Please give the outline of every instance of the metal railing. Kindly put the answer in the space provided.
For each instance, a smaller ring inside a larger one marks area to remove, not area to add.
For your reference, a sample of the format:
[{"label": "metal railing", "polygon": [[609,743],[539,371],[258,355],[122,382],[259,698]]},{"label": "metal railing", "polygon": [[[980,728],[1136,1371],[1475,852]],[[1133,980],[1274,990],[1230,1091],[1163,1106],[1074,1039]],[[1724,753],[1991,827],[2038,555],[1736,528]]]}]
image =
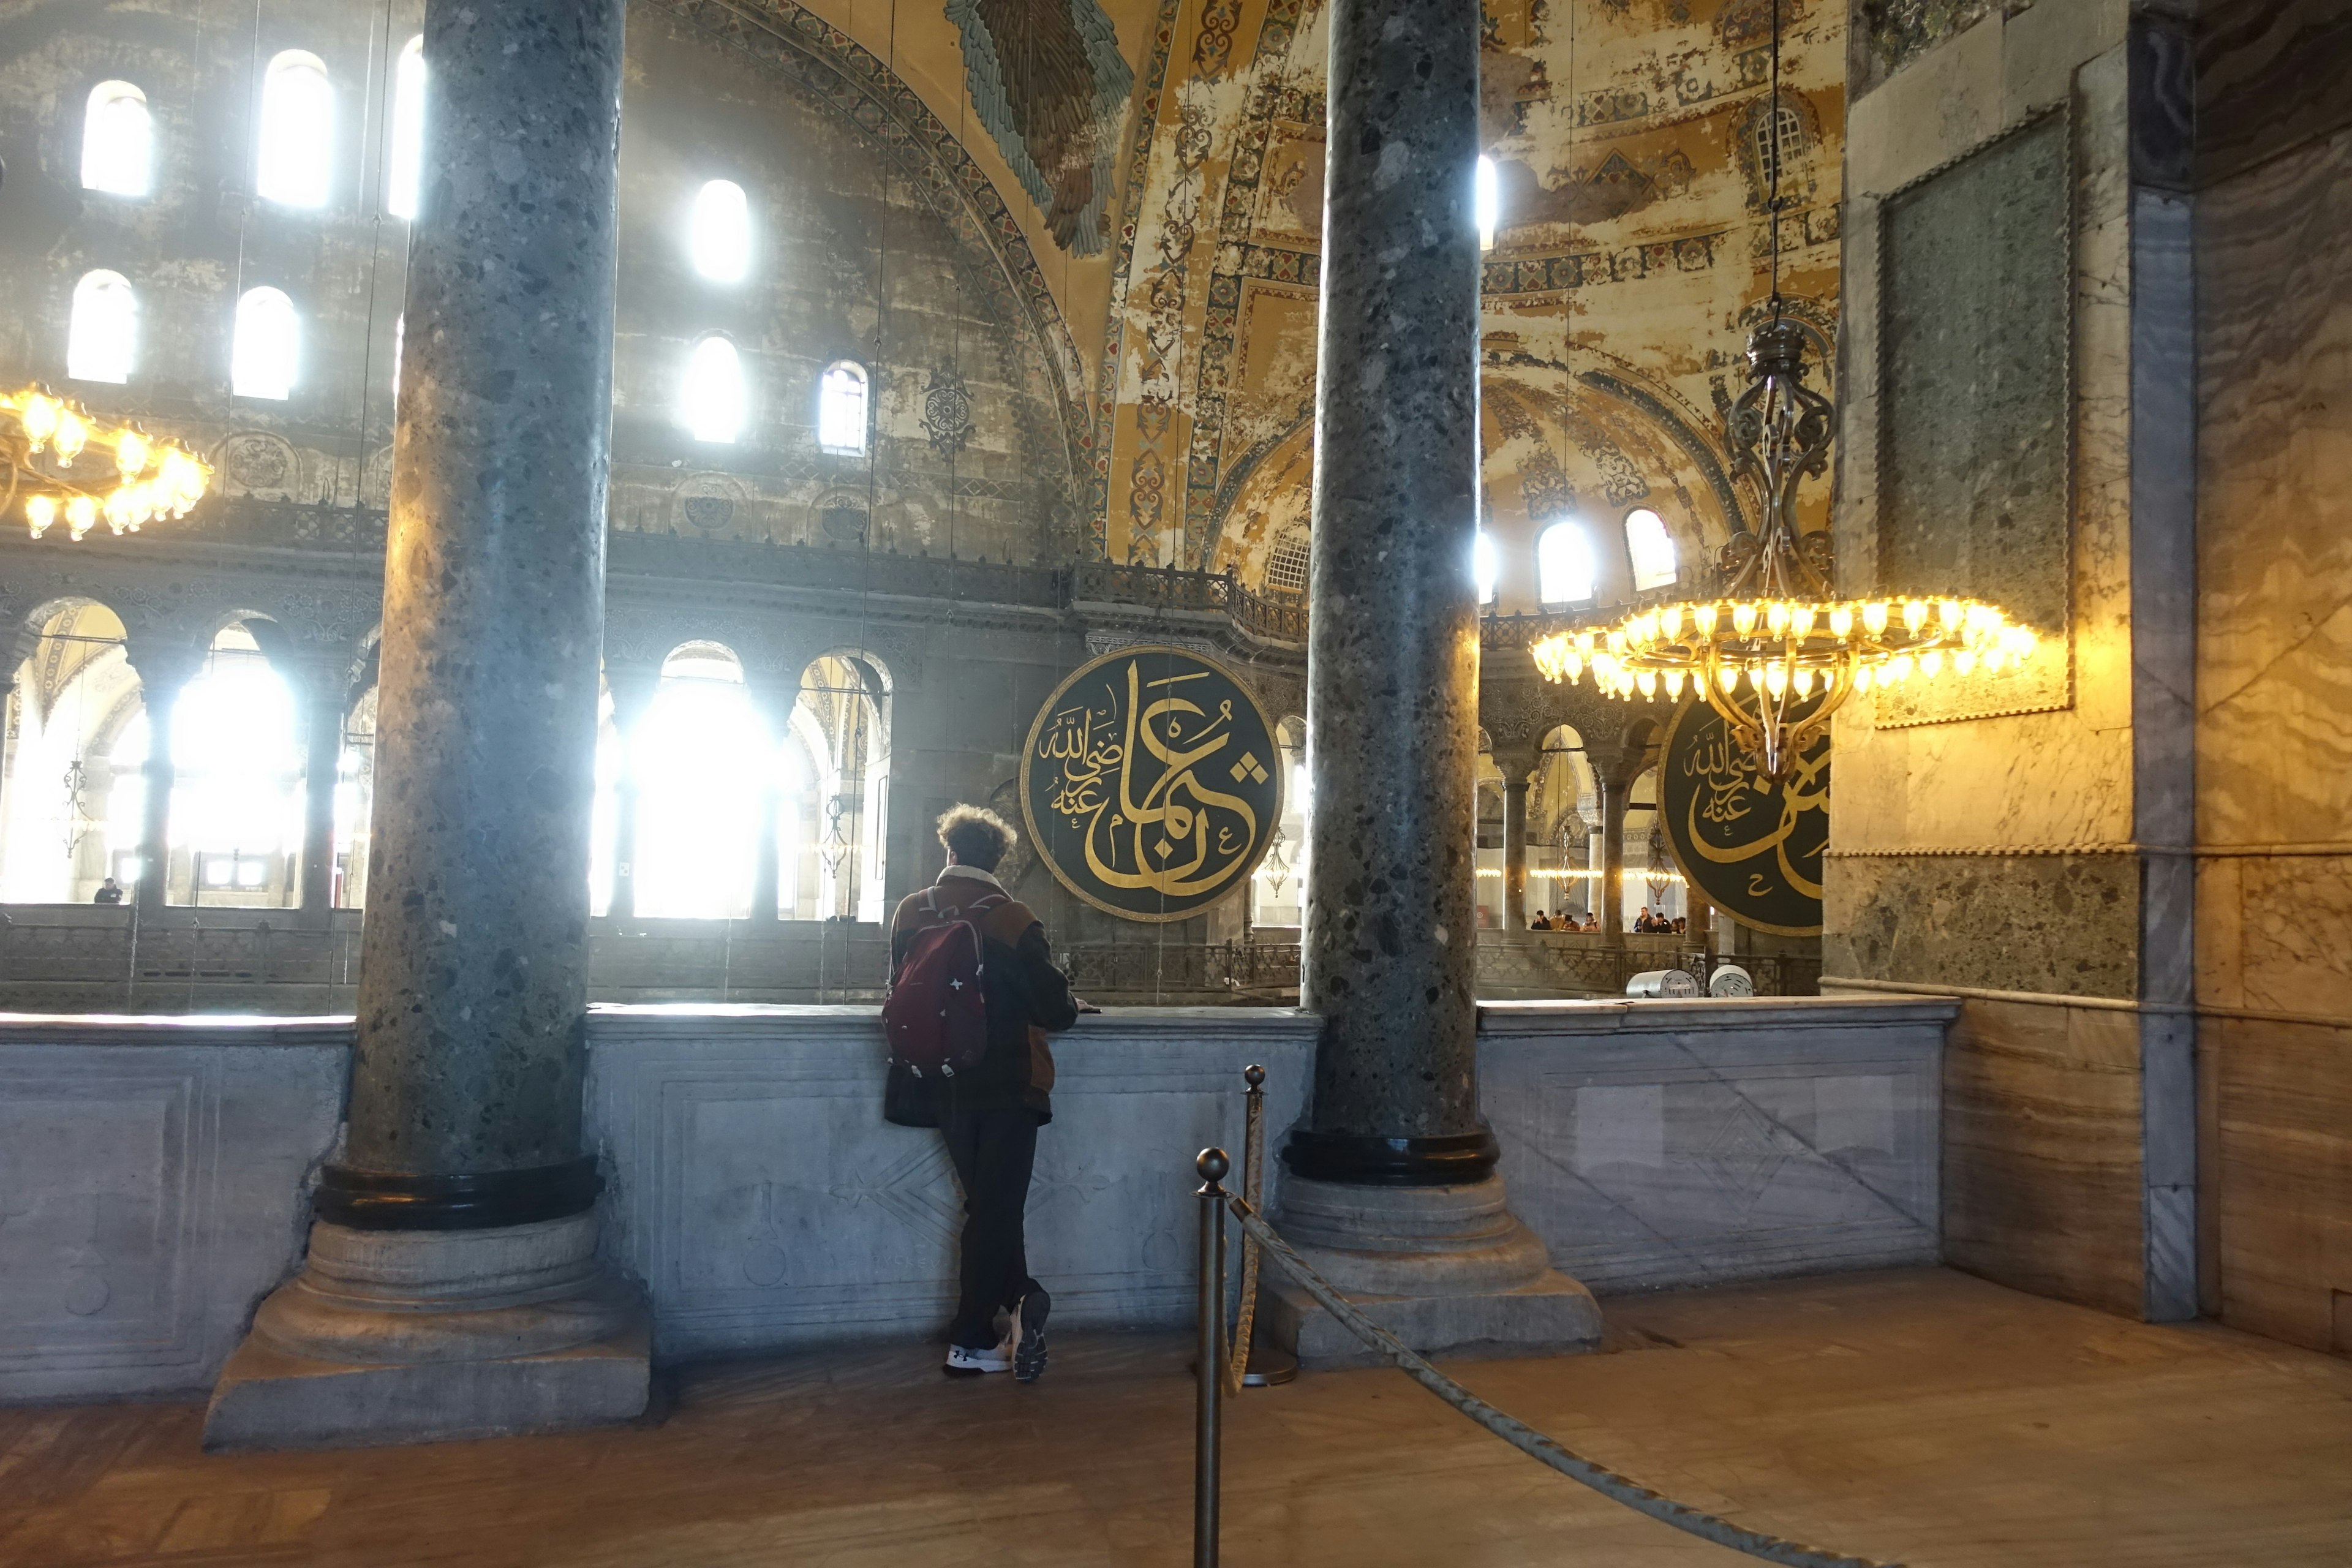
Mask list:
[{"label": "metal railing", "polygon": [[[1262,1215],[1262,1068],[1248,1068],[1250,1107],[1242,1195],[1222,1186],[1233,1165],[1224,1150],[1212,1146],[1198,1154],[1200,1227],[1194,1499],[1194,1568],[1215,1568],[1219,1561],[1223,1400],[1240,1391],[1239,1370],[1248,1358],[1259,1248],[1263,1248],[1292,1279],[1360,1341],[1467,1418],[1538,1461],[1622,1504],[1692,1535],[1787,1568],[1902,1568],[1897,1564],[1838,1553],[1746,1527],[1675,1500],[1580,1455],[1471,1393],[1365,1315],[1296,1252]],[[1243,1312],[1229,1352],[1225,1323],[1225,1218],[1229,1210],[1244,1228]]]},{"label": "metal railing", "polygon": [[1075,945],[1059,956],[1075,989],[1091,998],[1251,996],[1297,991],[1301,951],[1297,944],[1113,942]]}]

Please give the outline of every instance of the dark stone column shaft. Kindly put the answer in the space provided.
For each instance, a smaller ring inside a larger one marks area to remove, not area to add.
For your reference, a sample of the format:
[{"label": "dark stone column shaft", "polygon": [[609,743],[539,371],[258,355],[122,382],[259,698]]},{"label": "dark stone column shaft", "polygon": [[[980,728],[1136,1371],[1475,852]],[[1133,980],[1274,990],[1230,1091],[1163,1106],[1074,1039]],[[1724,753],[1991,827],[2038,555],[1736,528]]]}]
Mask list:
[{"label": "dark stone column shaft", "polygon": [[616,149],[623,51],[624,0],[429,0],[425,14],[427,183],[412,241],[386,567],[374,836],[345,1165],[327,1174],[320,1213],[343,1223],[493,1226],[545,1220],[588,1207],[595,1184],[581,1163],[589,847],[603,614],[616,227]]},{"label": "dark stone column shaft", "polygon": [[1472,198],[1478,142],[1478,12],[1453,0],[1336,0],[1329,14],[1328,120],[1313,506],[1308,712],[1315,799],[1304,943],[1303,1003],[1323,1017],[1310,1122],[1286,1151],[1295,1171],[1333,1180],[1474,1181],[1491,1170],[1495,1148],[1479,1118],[1475,1078],[1474,868],[1478,642],[1471,559],[1477,511],[1479,260]]}]

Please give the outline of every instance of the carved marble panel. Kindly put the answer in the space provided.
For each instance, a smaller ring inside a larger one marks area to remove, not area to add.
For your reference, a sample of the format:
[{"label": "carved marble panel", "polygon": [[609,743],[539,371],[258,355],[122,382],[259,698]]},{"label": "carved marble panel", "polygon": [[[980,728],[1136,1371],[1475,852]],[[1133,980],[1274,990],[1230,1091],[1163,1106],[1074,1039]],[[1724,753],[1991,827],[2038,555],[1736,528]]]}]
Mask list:
[{"label": "carved marble panel", "polygon": [[1503,1171],[1514,1211],[1546,1238],[1554,1265],[1601,1293],[1937,1260],[1939,1253],[1939,1075],[1943,1034],[1956,1004],[1811,998],[1797,1000],[1496,1004],[1483,1010],[1480,1062],[1483,1103],[1504,1148]]},{"label": "carved marble panel", "polygon": [[308,1214],[304,1174],[332,1143],[341,1110],[349,1026],[304,1021],[263,1023],[247,1019],[53,1020],[0,1016],[0,1400],[131,1395],[190,1391],[207,1385],[243,1332],[255,1302],[289,1269]]},{"label": "carved marble panel", "polygon": [[[605,1246],[621,1266],[642,1279],[654,1303],[659,1352],[674,1357],[857,1337],[923,1334],[940,1327],[952,1308],[961,1198],[938,1136],[881,1121],[882,1047],[871,1008],[674,1009],[597,1008],[591,1020],[590,1128],[613,1179]],[[1030,1268],[1054,1289],[1056,1321],[1129,1326],[1181,1323],[1193,1299],[1193,1155],[1209,1143],[1241,1148],[1244,1066],[1267,1065],[1269,1142],[1299,1115],[1310,1070],[1314,1020],[1271,1009],[1130,1010],[1090,1017],[1056,1041],[1055,1120],[1042,1131],[1029,1214]]]}]

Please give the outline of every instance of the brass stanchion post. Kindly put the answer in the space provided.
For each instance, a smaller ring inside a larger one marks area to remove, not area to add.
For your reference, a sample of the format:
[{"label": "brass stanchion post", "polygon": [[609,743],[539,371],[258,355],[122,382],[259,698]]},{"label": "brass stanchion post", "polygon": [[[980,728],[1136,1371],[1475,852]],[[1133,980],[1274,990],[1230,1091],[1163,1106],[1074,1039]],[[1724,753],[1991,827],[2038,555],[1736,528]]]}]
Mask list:
[{"label": "brass stanchion post", "polygon": [[1212,1147],[1202,1152],[1195,1162],[1203,1184],[1196,1191],[1201,1202],[1201,1247],[1198,1318],[1194,1568],[1214,1568],[1218,1562],[1220,1419],[1223,1365],[1224,1259],[1224,1217],[1227,1194],[1220,1184],[1232,1167],[1224,1151]]}]

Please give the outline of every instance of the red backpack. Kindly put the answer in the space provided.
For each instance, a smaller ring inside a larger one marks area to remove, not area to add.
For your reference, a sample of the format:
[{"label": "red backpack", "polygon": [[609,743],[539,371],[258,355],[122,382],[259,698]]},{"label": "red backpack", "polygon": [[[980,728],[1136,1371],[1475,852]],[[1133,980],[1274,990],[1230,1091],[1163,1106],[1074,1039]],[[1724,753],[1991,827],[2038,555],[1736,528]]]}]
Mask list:
[{"label": "red backpack", "polygon": [[[1009,901],[1005,894],[987,894],[912,933],[902,965],[881,1011],[892,1067],[903,1068],[917,1078],[948,1078],[978,1066],[987,1051],[987,1021],[983,990],[984,941],[974,918]],[[925,892],[923,908],[936,918],[941,915],[933,889]]]}]

